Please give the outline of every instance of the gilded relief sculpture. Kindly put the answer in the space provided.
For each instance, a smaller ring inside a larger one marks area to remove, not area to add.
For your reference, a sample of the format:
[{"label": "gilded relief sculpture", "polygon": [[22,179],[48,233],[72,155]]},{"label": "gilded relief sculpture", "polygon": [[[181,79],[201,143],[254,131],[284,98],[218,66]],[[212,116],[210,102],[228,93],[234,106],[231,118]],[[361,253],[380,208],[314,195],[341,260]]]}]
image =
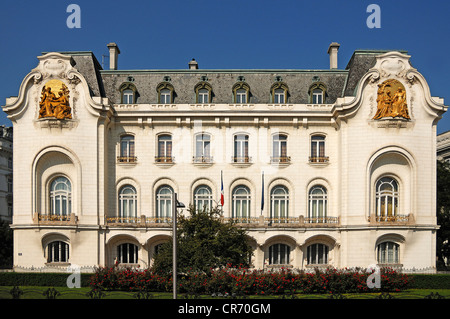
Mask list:
[{"label": "gilded relief sculpture", "polygon": [[69,91],[66,85],[62,81],[56,80],[49,80],[46,84],[42,89],[40,103],[39,118],[45,118],[52,117],[58,119],[72,119],[71,111],[71,107],[69,105]]},{"label": "gilded relief sculpture", "polygon": [[382,118],[389,117],[395,118],[396,117],[401,117],[406,119],[410,119],[407,106],[406,99],[406,92],[402,84],[396,80],[392,79],[384,82],[378,85],[377,100],[377,111],[373,119],[377,120]]}]

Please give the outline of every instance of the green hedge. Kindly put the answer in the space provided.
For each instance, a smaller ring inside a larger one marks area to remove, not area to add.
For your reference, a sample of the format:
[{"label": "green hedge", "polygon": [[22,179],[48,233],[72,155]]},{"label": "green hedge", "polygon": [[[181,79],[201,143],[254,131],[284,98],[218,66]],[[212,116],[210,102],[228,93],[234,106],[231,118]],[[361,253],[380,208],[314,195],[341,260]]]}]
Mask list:
[{"label": "green hedge", "polygon": [[[67,287],[67,280],[70,275],[69,273],[28,273],[6,272],[0,272],[0,286],[35,286],[58,287]],[[89,286],[89,280],[92,274],[81,274],[81,287],[85,287]]]},{"label": "green hedge", "polygon": [[450,274],[412,274],[408,276],[412,277],[411,278],[410,288],[415,289],[450,289]]}]

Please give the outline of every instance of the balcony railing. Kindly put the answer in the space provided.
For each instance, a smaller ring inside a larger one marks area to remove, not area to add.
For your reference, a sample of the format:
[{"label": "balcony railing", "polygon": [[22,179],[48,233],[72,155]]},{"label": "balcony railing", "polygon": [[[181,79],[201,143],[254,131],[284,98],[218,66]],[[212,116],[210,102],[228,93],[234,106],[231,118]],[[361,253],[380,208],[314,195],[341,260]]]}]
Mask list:
[{"label": "balcony railing", "polygon": [[174,163],[175,159],[173,156],[155,156],[155,162],[158,163]]},{"label": "balcony railing", "polygon": [[67,215],[51,214],[47,214],[35,213],[33,217],[33,222],[36,224],[57,225],[73,225],[77,224],[78,220],[77,216],[73,213]]},{"label": "balcony railing", "polygon": [[211,156],[193,156],[193,163],[213,163],[213,157]]},{"label": "balcony railing", "polygon": [[232,156],[231,161],[234,163],[251,163],[252,161],[252,157],[246,156]]},{"label": "balcony railing", "polygon": [[137,157],[135,156],[117,156],[117,162],[120,163],[136,163],[137,161]]},{"label": "balcony railing", "polygon": [[328,163],[329,161],[329,157],[327,156],[310,156],[309,158],[309,162],[312,163]]},{"label": "balcony railing", "polygon": [[405,215],[403,214],[395,214],[397,215],[379,216],[373,215],[368,217],[368,221],[373,224],[374,223],[381,224],[379,223],[390,224],[409,224],[414,223],[414,219],[412,214]]},{"label": "balcony railing", "polygon": [[282,156],[278,157],[271,157],[270,159],[271,163],[290,163],[291,161],[291,157],[289,156]]},{"label": "balcony railing", "polygon": [[[340,225],[339,217],[322,217],[306,218],[302,216],[296,217],[268,217],[260,216],[256,217],[250,216],[252,217],[221,217],[222,222],[232,222],[242,227],[251,228],[262,227],[275,228],[280,227],[299,228],[330,227],[336,227]],[[172,217],[147,217],[144,214],[140,217],[110,217],[106,218],[106,223],[112,226],[131,227],[169,227],[172,221]]]}]

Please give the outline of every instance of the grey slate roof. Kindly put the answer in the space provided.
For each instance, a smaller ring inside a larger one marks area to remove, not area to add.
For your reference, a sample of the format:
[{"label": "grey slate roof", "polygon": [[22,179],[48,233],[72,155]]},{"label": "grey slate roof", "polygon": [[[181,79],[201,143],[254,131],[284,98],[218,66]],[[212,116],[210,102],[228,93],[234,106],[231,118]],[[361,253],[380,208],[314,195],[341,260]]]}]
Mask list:
[{"label": "grey slate roof", "polygon": [[326,85],[327,89],[326,103],[331,104],[335,102],[338,97],[354,95],[360,79],[375,63],[376,56],[389,51],[390,50],[357,50],[353,54],[345,69],[321,70],[217,70],[208,69],[152,70],[103,70],[100,64],[91,51],[76,52],[59,52],[73,57],[74,66],[87,80],[92,96],[98,96],[107,97],[113,103],[117,104],[121,102],[119,88],[125,82],[129,82],[130,78],[137,89],[137,104],[156,104],[158,99],[156,87],[168,77],[175,90],[174,103],[186,104],[195,103],[195,93],[194,88],[205,76],[212,87],[213,95],[212,103],[233,103],[232,88],[240,76],[244,77],[245,81],[250,87],[250,103],[254,104],[261,103],[271,103],[270,89],[278,76],[289,88],[289,94],[288,103],[294,103],[304,104],[311,103],[308,93],[310,86],[318,80]]}]

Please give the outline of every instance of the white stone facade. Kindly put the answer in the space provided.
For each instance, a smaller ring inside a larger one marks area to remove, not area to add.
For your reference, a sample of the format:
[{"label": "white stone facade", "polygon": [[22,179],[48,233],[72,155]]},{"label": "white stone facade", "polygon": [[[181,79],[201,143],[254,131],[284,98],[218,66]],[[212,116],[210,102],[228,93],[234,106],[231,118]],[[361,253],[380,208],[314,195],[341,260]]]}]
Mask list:
[{"label": "white stone facade", "polygon": [[[333,100],[319,103],[295,102],[295,83],[296,71],[283,71],[283,79],[295,79],[289,87],[293,99],[283,103],[219,101],[204,103],[171,100],[166,103],[159,101],[123,103],[123,95],[118,99],[108,95],[112,86],[118,93],[121,82],[117,79],[124,74],[138,79],[145,72],[112,70],[100,71],[105,93],[95,94],[91,78],[79,71],[74,60],[82,53],[48,53],[39,57],[39,65],[24,78],[18,97],[8,98],[4,109],[14,126],[14,180],[14,265],[20,267],[112,265],[115,260],[143,267],[151,265],[156,245],[171,239],[171,225],[158,205],[169,205],[157,196],[161,186],[169,186],[186,205],[194,202],[194,191],[201,185],[209,186],[214,203],[220,202],[222,172],[224,200],[224,219],[239,217],[240,225],[248,230],[254,252],[251,265],[256,268],[285,266],[302,269],[318,266],[349,267],[365,267],[376,264],[408,268],[435,267],[436,217],[436,124],[447,108],[441,99],[432,97],[426,81],[410,64],[408,55],[398,52],[377,53],[372,67],[364,71],[354,84],[354,94],[342,94]],[[377,107],[377,85],[388,79],[397,79],[405,88],[410,119],[388,118],[373,120]],[[41,90],[50,79],[60,79],[69,88],[72,119],[38,118]],[[59,177],[70,182],[70,210],[52,219],[52,183]],[[396,201],[388,215],[379,214],[377,184],[383,177],[398,184],[388,200]],[[206,72],[212,89],[223,71],[203,71],[197,69],[180,71],[185,77],[194,76],[198,79]],[[202,132],[210,139],[206,156],[198,157],[196,138]],[[162,155],[158,140],[161,135],[169,135],[172,143]],[[325,142],[324,152],[312,154],[316,135]],[[134,143],[125,155],[121,149],[121,140],[127,134]],[[342,74],[350,81],[349,70],[324,70],[319,76]],[[283,135],[283,151],[278,152],[273,139]],[[175,84],[176,71],[168,72],[180,99],[183,93]],[[137,88],[143,100],[147,91],[156,92],[156,87]],[[286,192],[278,197],[272,193],[278,185]],[[248,194],[232,196],[241,185]],[[248,138],[235,143],[235,135],[245,134]],[[261,72],[272,80],[278,72]],[[246,79],[251,77],[250,71],[239,71]],[[164,71],[154,71],[162,80]],[[133,191],[121,197],[126,187]],[[185,90],[195,96],[194,87]],[[264,207],[260,209],[264,191]]]}]

